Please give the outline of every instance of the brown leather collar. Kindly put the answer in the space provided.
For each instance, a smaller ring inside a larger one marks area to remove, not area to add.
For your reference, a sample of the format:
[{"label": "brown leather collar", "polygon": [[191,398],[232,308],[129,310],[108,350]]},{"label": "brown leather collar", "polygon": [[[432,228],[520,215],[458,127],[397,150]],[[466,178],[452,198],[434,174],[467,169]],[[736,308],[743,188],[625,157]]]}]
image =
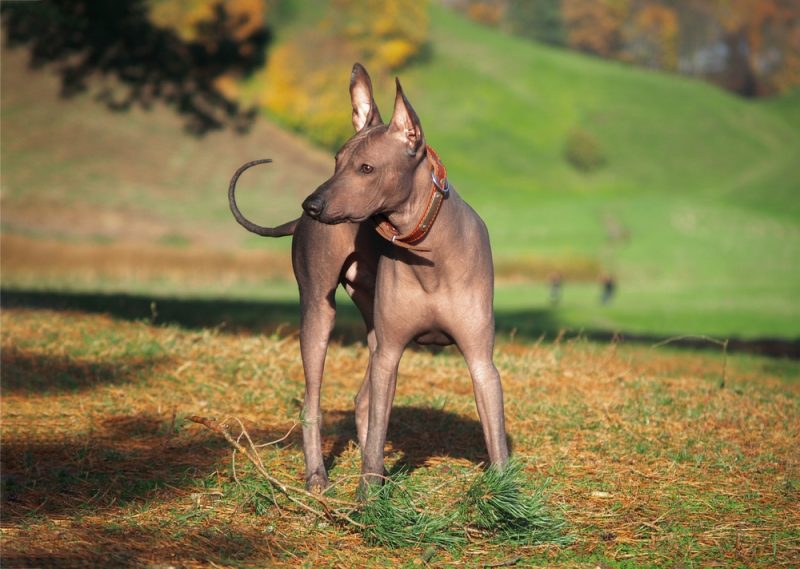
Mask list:
[{"label": "brown leather collar", "polygon": [[431,195],[427,206],[417,225],[408,233],[401,235],[399,231],[384,215],[374,217],[377,232],[383,237],[397,246],[416,251],[430,251],[430,249],[415,247],[413,244],[423,239],[431,228],[437,217],[443,201],[449,194],[449,185],[446,175],[446,170],[438,155],[430,146],[426,146],[427,155],[432,167],[431,173],[432,183]]}]

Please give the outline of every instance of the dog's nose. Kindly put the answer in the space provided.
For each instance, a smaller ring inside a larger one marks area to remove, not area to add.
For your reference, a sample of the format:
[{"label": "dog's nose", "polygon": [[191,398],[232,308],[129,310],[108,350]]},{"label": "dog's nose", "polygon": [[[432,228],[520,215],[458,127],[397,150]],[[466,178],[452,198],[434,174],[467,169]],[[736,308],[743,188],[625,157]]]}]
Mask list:
[{"label": "dog's nose", "polygon": [[303,202],[302,206],[305,212],[311,217],[315,219],[318,219],[324,209],[325,203],[323,199],[319,196],[311,195]]}]

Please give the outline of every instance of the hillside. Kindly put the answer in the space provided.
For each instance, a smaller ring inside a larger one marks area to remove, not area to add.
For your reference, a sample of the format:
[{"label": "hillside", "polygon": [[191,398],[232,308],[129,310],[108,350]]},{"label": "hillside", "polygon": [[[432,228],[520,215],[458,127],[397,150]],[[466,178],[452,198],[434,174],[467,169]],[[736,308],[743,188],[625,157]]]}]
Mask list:
[{"label": "hillside", "polygon": [[152,242],[169,245],[202,245],[224,250],[241,245],[288,247],[288,240],[265,240],[252,237],[233,223],[226,199],[227,184],[234,169],[250,159],[273,157],[277,166],[266,166],[250,171],[242,178],[241,207],[249,216],[265,224],[284,222],[300,214],[299,202],[330,174],[330,156],[298,137],[262,119],[245,136],[229,131],[215,132],[199,138],[185,133],[183,119],[164,106],[156,105],[150,110],[134,109],[128,112],[111,112],[88,93],[65,100],[59,96],[59,79],[50,71],[29,69],[25,51],[2,49],[2,232],[76,240]]},{"label": "hillside", "polygon": [[[511,316],[516,328],[550,331],[562,326],[608,331],[800,336],[800,269],[795,261],[800,245],[800,174],[795,160],[800,153],[796,98],[758,103],[742,100],[700,82],[645,71],[544,47],[477,26],[442,8],[432,6],[429,57],[400,72],[405,89],[422,120],[429,141],[443,157],[453,182],[488,222],[502,279],[497,306]],[[262,223],[277,223],[297,214],[299,200],[331,173],[331,156],[262,119],[246,137],[227,132],[196,138],[185,135],[180,121],[164,108],[112,114],[87,95],[63,101],[54,76],[26,68],[24,53],[3,51],[3,158],[3,233],[103,243],[121,240],[142,240],[179,251],[187,247],[288,249],[289,240],[261,240],[248,236],[230,220],[224,193],[230,173],[245,160],[271,155],[276,164],[250,174],[242,191],[243,210]],[[563,158],[567,137],[577,129],[595,138],[606,162],[594,172],[579,172]],[[586,266],[616,275],[619,293],[611,306],[598,307],[598,285],[572,280]],[[567,275],[562,306],[550,309],[543,280],[554,267]],[[375,86],[384,115],[390,114],[393,84],[383,80]],[[342,65],[342,121],[349,122],[348,63]],[[4,284],[14,283],[14,274],[4,273]]]},{"label": "hillside", "polygon": [[[445,10],[434,9],[431,34],[434,55],[428,65],[421,65],[402,75],[433,142],[456,155],[449,160],[477,192],[486,193],[481,187],[491,185],[494,192],[515,196],[525,203],[536,190],[562,195],[567,191],[633,193],[659,192],[694,196],[700,193],[783,213],[798,213],[800,199],[788,193],[799,181],[793,158],[800,148],[799,133],[770,112],[769,105],[741,99],[699,82],[642,70],[544,47],[472,24]],[[568,133],[578,127],[594,134],[607,156],[607,166],[593,176],[578,175],[561,157]]]},{"label": "hillside", "polygon": [[[797,98],[783,103],[745,101],[700,82],[641,70],[541,46],[469,23],[446,10],[434,9],[431,60],[403,74],[405,88],[422,119],[430,143],[440,149],[455,183],[487,219],[500,255],[592,256],[620,277],[620,304],[604,312],[596,311],[594,295],[565,319],[586,323],[577,312],[594,312],[594,325],[643,327],[642,305],[655,312],[664,329],[711,329],[731,331],[748,327],[747,321],[779,319],[786,313],[797,319],[800,281],[794,260],[800,248],[800,166],[800,132],[784,118],[796,112]],[[578,127],[594,135],[607,155],[607,165],[586,175],[573,169],[562,157],[567,133]],[[617,225],[629,230],[628,243],[608,241]],[[783,333],[800,334],[800,328],[785,321]]]}]

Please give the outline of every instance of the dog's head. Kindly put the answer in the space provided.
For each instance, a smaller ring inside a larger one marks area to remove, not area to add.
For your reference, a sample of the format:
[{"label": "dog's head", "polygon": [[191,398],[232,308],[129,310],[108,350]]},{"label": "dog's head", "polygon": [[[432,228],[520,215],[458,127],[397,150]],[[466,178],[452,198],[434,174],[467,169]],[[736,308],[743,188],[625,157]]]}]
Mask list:
[{"label": "dog's head", "polygon": [[337,153],[334,174],[311,194],[303,203],[303,209],[311,217],[325,223],[360,222],[374,215],[393,211],[407,201],[414,183],[414,174],[425,153],[424,136],[419,119],[405,96],[398,79],[393,117],[388,124],[384,124],[374,99],[371,81],[364,67],[356,63],[351,74],[350,91],[353,110],[352,117],[355,134]]}]

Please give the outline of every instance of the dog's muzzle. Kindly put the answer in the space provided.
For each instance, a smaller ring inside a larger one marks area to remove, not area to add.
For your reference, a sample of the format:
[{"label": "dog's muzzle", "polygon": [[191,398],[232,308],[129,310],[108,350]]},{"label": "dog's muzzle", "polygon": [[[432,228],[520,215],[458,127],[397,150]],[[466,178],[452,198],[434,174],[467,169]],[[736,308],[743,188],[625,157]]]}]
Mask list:
[{"label": "dog's muzzle", "polygon": [[319,219],[325,208],[325,201],[320,197],[312,194],[303,202],[302,207],[307,214],[314,219]]}]

